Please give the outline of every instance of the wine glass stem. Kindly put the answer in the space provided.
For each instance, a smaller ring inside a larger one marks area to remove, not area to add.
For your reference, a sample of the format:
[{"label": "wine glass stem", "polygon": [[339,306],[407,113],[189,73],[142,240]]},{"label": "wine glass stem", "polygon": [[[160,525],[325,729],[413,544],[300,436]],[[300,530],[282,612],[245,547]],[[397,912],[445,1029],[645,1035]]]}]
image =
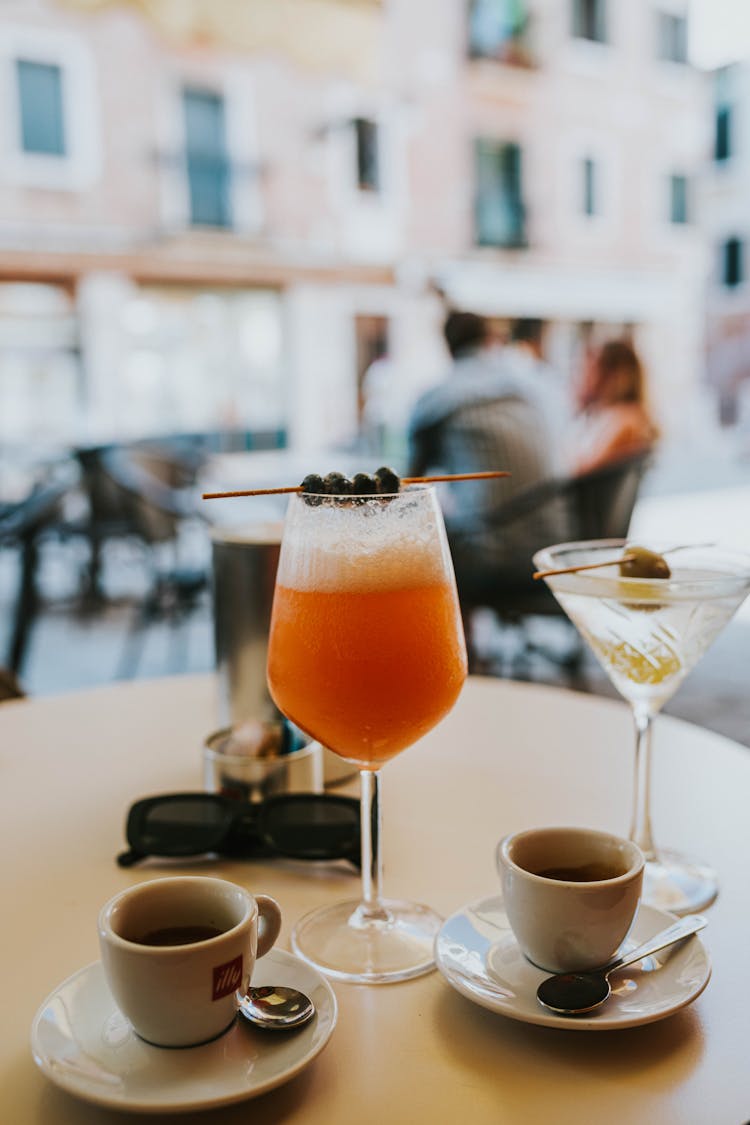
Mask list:
[{"label": "wine glass stem", "polygon": [[360,797],[362,900],[357,912],[360,921],[387,921],[388,913],[382,903],[382,878],[383,874],[381,844],[382,835],[381,810],[381,771],[364,769],[360,773],[361,793]]},{"label": "wine glass stem", "polygon": [[630,837],[639,847],[647,860],[655,860],[657,856],[652,833],[650,811],[651,751],[651,741],[653,717],[648,710],[634,706],[633,711],[636,734],[633,818],[630,833]]}]

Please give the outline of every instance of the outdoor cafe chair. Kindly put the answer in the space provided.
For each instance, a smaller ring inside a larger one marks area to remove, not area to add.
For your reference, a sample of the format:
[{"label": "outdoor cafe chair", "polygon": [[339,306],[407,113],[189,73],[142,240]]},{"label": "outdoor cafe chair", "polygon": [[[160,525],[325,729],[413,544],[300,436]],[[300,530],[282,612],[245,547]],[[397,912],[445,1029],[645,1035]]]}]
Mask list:
[{"label": "outdoor cafe chair", "polygon": [[[488,515],[482,524],[501,538],[525,523],[532,525],[540,513],[553,513],[560,528],[560,541],[627,537],[642,481],[651,459],[651,453],[643,452],[580,475],[550,479],[521,492]],[[532,643],[525,628],[529,617],[557,618],[569,624],[569,619],[544,583],[533,579],[533,565],[529,554],[527,579],[488,581],[486,572],[468,562],[456,565],[456,579],[465,628],[470,667],[477,667],[478,657],[473,639],[472,618],[478,609],[491,609],[501,624],[521,631],[523,641],[519,663],[525,663],[533,651],[553,660],[574,675],[580,670],[584,650],[577,633],[571,625],[573,644],[561,656],[542,646]],[[550,545],[539,542],[533,550]],[[458,558],[466,558],[466,553],[455,552]]]}]

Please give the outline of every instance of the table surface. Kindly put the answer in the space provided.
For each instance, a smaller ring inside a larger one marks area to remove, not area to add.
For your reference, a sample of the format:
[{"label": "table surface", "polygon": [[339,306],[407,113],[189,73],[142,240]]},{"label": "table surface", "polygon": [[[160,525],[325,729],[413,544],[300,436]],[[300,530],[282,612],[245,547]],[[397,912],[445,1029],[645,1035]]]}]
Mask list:
[{"label": "table surface", "polygon": [[[745,994],[750,916],[746,860],[750,844],[750,754],[745,747],[666,716],[656,723],[653,806],[658,839],[696,854],[719,868],[723,889],[702,936],[714,966],[709,987],[690,1007],[651,1025],[598,1034],[529,1026],[480,1008],[454,991],[438,973],[389,987],[335,984],[340,1022],[324,1052],[300,1075],[269,1095],[210,1113],[210,1121],[303,1122],[307,1125],[393,1122],[581,1122],[739,1125],[750,1118],[750,1009]],[[139,795],[201,787],[200,740],[215,726],[216,690],[213,676],[138,682],[53,698],[5,703],[0,708],[0,792],[4,909],[0,1099],[4,1122],[52,1125],[134,1120],[74,1098],[51,1084],[35,1067],[29,1048],[29,1027],[43,997],[78,968],[97,959],[96,917],[101,903],[123,887],[165,873],[158,865],[119,870],[113,857],[122,848],[124,813]],[[472,678],[447,720],[383,771],[385,894],[427,902],[445,915],[498,889],[493,850],[502,834],[533,824],[578,823],[625,833],[629,818],[632,759],[629,715],[619,702],[538,686]],[[359,880],[340,866],[225,861],[210,870],[279,899],[284,912],[283,949],[295,918],[319,904],[356,896]],[[207,1115],[187,1113],[182,1120],[205,1123]],[[185,867],[186,872],[206,872],[206,865]]]}]

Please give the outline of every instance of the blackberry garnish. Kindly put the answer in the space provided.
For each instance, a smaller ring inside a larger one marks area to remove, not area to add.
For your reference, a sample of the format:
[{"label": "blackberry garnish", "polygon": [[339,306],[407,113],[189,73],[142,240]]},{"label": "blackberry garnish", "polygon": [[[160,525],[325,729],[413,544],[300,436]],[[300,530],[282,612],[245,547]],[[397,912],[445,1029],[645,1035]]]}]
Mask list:
[{"label": "blackberry garnish", "polygon": [[309,473],[303,480],[300,487],[303,493],[314,494],[323,494],[325,491],[325,485],[322,477],[316,473]]},{"label": "blackberry garnish", "polygon": [[356,495],[373,495],[377,493],[378,489],[378,482],[374,476],[360,472],[353,477],[352,483],[353,493]]},{"label": "blackberry garnish", "polygon": [[327,495],[349,495],[352,491],[352,483],[348,477],[341,473],[337,472],[330,472],[324,479],[324,490]]},{"label": "blackberry garnish", "polygon": [[392,468],[385,466],[381,466],[374,474],[377,481],[377,492],[383,494],[394,494],[399,492],[401,483],[399,476]]}]

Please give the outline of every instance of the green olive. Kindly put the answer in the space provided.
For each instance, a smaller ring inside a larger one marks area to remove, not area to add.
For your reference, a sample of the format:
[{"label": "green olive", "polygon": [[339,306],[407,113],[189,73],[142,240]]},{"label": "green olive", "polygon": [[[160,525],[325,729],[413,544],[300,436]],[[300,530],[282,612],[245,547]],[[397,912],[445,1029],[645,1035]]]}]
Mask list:
[{"label": "green olive", "polygon": [[621,576],[627,578],[646,579],[650,580],[667,579],[671,578],[671,571],[664,557],[655,552],[644,547],[628,544],[625,549],[625,554],[633,557],[618,564]]}]

